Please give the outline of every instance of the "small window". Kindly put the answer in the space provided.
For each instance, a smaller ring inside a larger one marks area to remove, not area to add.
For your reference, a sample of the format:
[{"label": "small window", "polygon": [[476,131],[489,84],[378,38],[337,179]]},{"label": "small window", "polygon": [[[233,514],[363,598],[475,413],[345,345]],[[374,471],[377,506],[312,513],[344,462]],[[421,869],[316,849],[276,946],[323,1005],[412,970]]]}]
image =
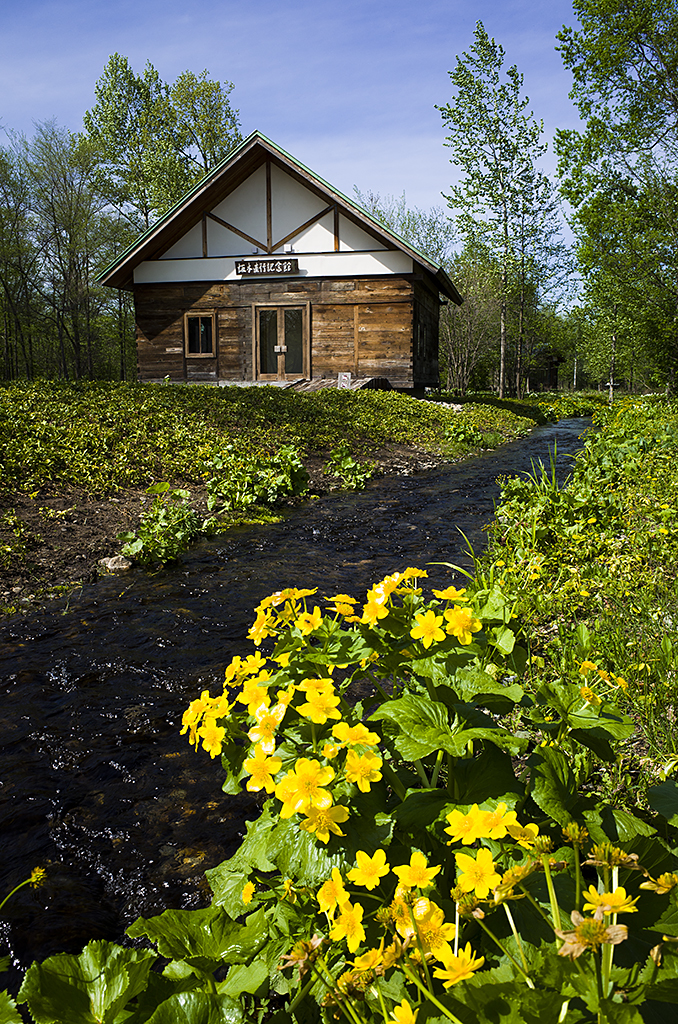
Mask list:
[{"label": "small window", "polygon": [[215,353],[215,313],[205,313],[199,315],[185,314],[185,348],[186,356],[191,358],[200,357],[213,358]]}]

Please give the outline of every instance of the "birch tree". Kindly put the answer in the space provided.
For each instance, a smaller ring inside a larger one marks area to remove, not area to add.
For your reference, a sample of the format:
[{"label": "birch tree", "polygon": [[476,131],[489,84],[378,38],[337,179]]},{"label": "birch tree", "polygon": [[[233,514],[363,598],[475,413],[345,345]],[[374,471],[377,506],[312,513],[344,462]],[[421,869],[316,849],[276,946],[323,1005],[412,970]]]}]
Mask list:
[{"label": "birch tree", "polygon": [[473,45],[457,59],[456,67],[449,74],[456,93],[451,102],[439,108],[447,134],[445,143],[452,151],[451,162],[461,170],[461,180],[445,195],[451,208],[487,225],[492,249],[500,267],[499,370],[499,396],[504,397],[506,384],[507,344],[507,311],[511,272],[515,259],[515,223],[524,204],[523,194],[535,175],[535,163],[547,148],[541,140],[543,125],[528,109],[529,99],[522,96],[523,78],[514,65],[504,71],[504,49],[487,34],[482,22],[477,21]]}]

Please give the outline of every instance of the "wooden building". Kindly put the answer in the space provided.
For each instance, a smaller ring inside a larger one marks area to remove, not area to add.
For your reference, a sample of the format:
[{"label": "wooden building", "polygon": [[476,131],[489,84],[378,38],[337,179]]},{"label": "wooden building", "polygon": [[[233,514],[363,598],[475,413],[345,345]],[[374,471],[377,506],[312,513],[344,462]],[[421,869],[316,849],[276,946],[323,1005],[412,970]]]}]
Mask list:
[{"label": "wooden building", "polygon": [[254,132],[150,229],[140,236],[101,276],[102,283],[134,292],[139,379],[196,382],[273,382],[337,377],[339,373],[388,379],[394,388],[413,389],[438,385],[438,315],[441,295],[459,304],[462,298],[444,271],[262,135]]}]

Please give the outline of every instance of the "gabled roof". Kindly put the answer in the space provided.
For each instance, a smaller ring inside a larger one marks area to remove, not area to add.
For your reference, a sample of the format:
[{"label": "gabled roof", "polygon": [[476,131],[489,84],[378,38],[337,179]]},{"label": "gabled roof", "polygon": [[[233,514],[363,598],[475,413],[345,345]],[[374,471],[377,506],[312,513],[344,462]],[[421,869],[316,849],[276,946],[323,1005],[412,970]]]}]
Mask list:
[{"label": "gabled roof", "polygon": [[337,204],[345,216],[367,230],[389,249],[397,249],[407,254],[434,279],[438,289],[459,305],[463,300],[446,272],[423,253],[385,226],[355,203],[260,133],[254,131],[227,157],[217,165],[176,203],[161,219],[143,233],[99,275],[98,281],[107,286],[131,288],[134,270],[142,261],[158,259],[201,219],[203,212],[212,209],[268,160],[272,160],[322,199]]}]

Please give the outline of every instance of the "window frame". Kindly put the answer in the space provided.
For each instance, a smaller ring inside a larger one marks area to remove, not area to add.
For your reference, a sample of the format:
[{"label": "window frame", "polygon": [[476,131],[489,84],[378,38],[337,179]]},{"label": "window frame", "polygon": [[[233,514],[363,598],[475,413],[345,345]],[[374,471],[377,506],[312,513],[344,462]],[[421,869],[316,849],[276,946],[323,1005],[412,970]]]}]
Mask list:
[{"label": "window frame", "polygon": [[[184,314],[184,355],[186,359],[210,359],[215,360],[217,357],[217,314],[215,309],[210,310],[189,311]],[[189,319],[210,319],[212,326],[212,348],[211,352],[189,352],[189,330],[188,323]]]}]

